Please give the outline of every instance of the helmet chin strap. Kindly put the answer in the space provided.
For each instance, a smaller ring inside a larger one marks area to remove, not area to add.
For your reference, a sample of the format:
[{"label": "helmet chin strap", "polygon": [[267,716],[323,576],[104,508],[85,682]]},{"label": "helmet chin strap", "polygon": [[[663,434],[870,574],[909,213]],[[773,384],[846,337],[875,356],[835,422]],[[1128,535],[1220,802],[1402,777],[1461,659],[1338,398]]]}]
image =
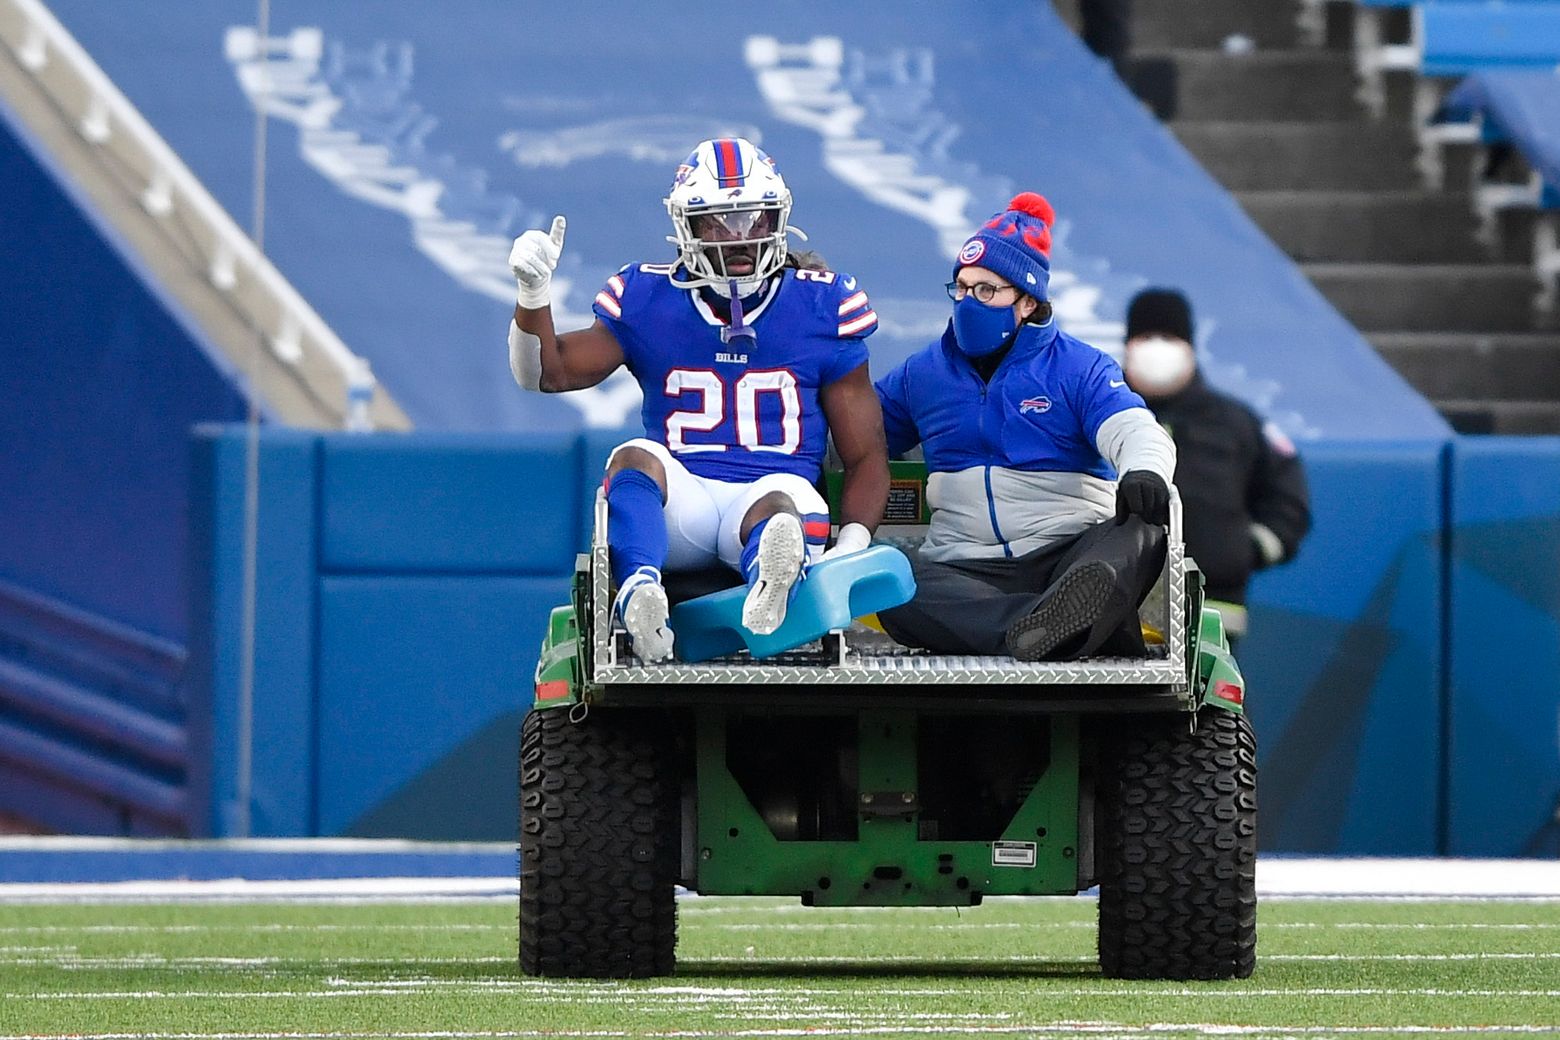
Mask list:
[{"label": "helmet chin strap", "polygon": [[754,282],[745,292],[735,279],[729,279],[725,284],[714,281],[706,283],[706,287],[718,295],[730,299],[735,299],[745,295],[750,295],[762,286],[763,282]]},{"label": "helmet chin strap", "polygon": [[750,349],[756,345],[756,332],[745,324],[740,292],[735,279],[729,281],[727,287],[723,290],[718,286],[712,287],[729,294],[731,309],[731,319],[729,324],[720,330],[721,338],[724,343],[745,346]]}]

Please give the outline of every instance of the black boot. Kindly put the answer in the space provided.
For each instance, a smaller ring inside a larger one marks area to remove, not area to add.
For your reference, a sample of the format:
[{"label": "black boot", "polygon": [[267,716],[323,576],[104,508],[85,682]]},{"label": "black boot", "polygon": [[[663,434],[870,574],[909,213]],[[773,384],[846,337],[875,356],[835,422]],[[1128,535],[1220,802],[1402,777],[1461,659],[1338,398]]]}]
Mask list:
[{"label": "black boot", "polygon": [[1096,651],[1120,626],[1122,613],[1127,609],[1127,598],[1120,588],[1116,569],[1104,561],[1088,561],[1073,566],[1047,592],[1035,611],[1011,625],[1004,640],[1013,657],[1020,661],[1067,660],[1084,657]]}]

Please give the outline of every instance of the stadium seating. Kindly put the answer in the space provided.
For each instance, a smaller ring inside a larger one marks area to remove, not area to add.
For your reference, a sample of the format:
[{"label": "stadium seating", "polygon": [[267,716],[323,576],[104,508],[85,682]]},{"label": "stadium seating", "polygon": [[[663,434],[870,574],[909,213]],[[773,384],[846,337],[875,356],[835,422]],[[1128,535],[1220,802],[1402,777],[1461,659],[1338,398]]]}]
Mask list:
[{"label": "stadium seating", "polygon": [[[517,394],[504,369],[502,333],[514,291],[504,264],[511,235],[565,212],[571,224],[554,300],[564,323],[587,321],[594,290],[624,261],[668,257],[663,197],[671,172],[699,137],[751,132],[796,182],[795,220],[831,264],[860,278],[884,323],[870,343],[878,372],[937,335],[948,315],[938,289],[964,232],[1026,187],[1049,195],[1070,233],[1057,239],[1053,285],[1062,319],[1081,337],[1112,349],[1126,300],[1144,281],[1178,279],[1200,301],[1217,380],[1247,395],[1265,395],[1290,435],[1416,436],[1445,428],[1236,209],[1223,191],[1080,44],[1045,3],[1005,0],[970,10],[927,8],[895,14],[868,4],[839,7],[815,0],[787,9],[786,32],[758,33],[738,9],[697,5],[709,38],[732,41],[699,56],[700,79],[729,85],[719,102],[688,108],[686,76],[658,58],[658,41],[677,50],[680,33],[648,9],[616,7],[614,38],[585,46],[567,10],[527,10],[526,36],[553,41],[535,55],[546,76],[518,76],[510,40],[484,27],[508,24],[514,12],[497,0],[460,0],[451,8],[383,19],[360,5],[332,0],[272,26],[267,40],[223,5],[191,7],[151,28],[123,9],[86,0],[54,0],[57,14],[230,212],[249,211],[251,122],[261,62],[276,88],[266,177],[275,207],[265,233],[279,267],[375,374],[420,430],[617,428],[636,419],[634,391],[555,397]],[[958,99],[1001,96],[1017,81],[1044,85],[1046,101],[1029,112],[1031,133],[997,140],[987,119]],[[1020,32],[1042,43],[993,65],[969,63],[960,40]],[[187,55],[177,83],[154,55]],[[603,91],[637,99],[629,111],[600,101]],[[1056,143],[1065,142],[1070,162],[1054,163]],[[1219,259],[1188,269],[1186,255]]]},{"label": "stadium seating", "polygon": [[1468,76],[1443,101],[1440,112],[1447,125],[1470,127],[1484,146],[1505,146],[1520,157],[1527,176],[1511,179],[1482,178],[1475,188],[1475,203],[1486,222],[1495,223],[1500,211],[1514,209],[1545,210],[1532,227],[1533,265],[1541,283],[1541,306],[1552,312],[1560,310],[1560,212],[1560,141],[1560,70],[1484,70]]},{"label": "stadium seating", "polygon": [[[1392,71],[1407,71],[1430,77],[1460,77],[1479,70],[1502,68],[1551,68],[1560,63],[1560,5],[1549,0],[1436,0],[1412,4],[1380,2],[1360,4],[1365,9],[1357,20],[1356,50],[1364,97],[1379,110],[1384,96],[1382,74]],[[1382,8],[1407,8],[1410,17],[1407,43],[1384,42],[1376,11]],[[1433,109],[1434,97],[1426,92],[1415,110],[1423,118]]]},{"label": "stadium seating", "polygon": [[[1524,157],[1531,172],[1522,180],[1483,178],[1474,185],[1474,203],[1487,241],[1498,241],[1503,212],[1518,208],[1553,209],[1560,203],[1560,165],[1557,161],[1555,113],[1560,109],[1560,4],[1549,0],[1433,0],[1416,4],[1362,0],[1362,8],[1406,8],[1411,14],[1408,43],[1381,44],[1376,20],[1368,15],[1358,21],[1357,51],[1365,96],[1380,103],[1382,74],[1396,69],[1416,73],[1414,119],[1420,129],[1422,170],[1437,185],[1445,179],[1445,150],[1470,145],[1511,144]],[[1541,287],[1540,306],[1550,312],[1556,310],[1560,247],[1554,216],[1532,223],[1533,266]],[[1462,79],[1449,93],[1440,81]]]}]

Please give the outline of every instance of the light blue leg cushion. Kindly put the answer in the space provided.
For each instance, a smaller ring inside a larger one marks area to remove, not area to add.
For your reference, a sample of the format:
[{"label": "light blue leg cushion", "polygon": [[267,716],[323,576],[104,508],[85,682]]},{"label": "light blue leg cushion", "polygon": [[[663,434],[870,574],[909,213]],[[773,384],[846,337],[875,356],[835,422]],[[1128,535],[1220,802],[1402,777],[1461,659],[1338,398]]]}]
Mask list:
[{"label": "light blue leg cushion", "polygon": [[907,603],[916,591],[909,560],[893,546],[877,545],[853,554],[812,565],[789,604],[785,621],[777,631],[767,636],[755,635],[741,625],[742,608],[748,590],[745,585],[683,602],[672,609],[669,622],[675,635],[677,656],[685,662],[701,662],[747,649],[754,658],[764,658],[804,645],[836,629],[848,628],[854,618]]}]

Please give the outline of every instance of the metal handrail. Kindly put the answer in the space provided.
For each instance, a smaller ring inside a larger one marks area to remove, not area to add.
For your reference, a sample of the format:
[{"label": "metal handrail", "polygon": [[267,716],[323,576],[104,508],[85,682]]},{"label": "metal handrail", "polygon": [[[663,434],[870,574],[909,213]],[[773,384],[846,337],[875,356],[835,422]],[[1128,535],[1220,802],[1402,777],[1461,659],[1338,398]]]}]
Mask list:
[{"label": "metal handrail", "polygon": [[325,361],[340,383],[333,389],[345,427],[370,429],[367,403],[376,385],[367,360],[354,353],[270,261],[40,0],[0,0],[0,37],[51,101],[73,122],[82,138],[130,169],[140,181],[140,207],[163,224],[182,223],[182,231],[195,237],[206,264],[206,276],[211,285],[231,297],[237,297],[245,274],[261,292],[245,311],[261,328],[273,355],[289,367],[298,368],[311,353]]}]

